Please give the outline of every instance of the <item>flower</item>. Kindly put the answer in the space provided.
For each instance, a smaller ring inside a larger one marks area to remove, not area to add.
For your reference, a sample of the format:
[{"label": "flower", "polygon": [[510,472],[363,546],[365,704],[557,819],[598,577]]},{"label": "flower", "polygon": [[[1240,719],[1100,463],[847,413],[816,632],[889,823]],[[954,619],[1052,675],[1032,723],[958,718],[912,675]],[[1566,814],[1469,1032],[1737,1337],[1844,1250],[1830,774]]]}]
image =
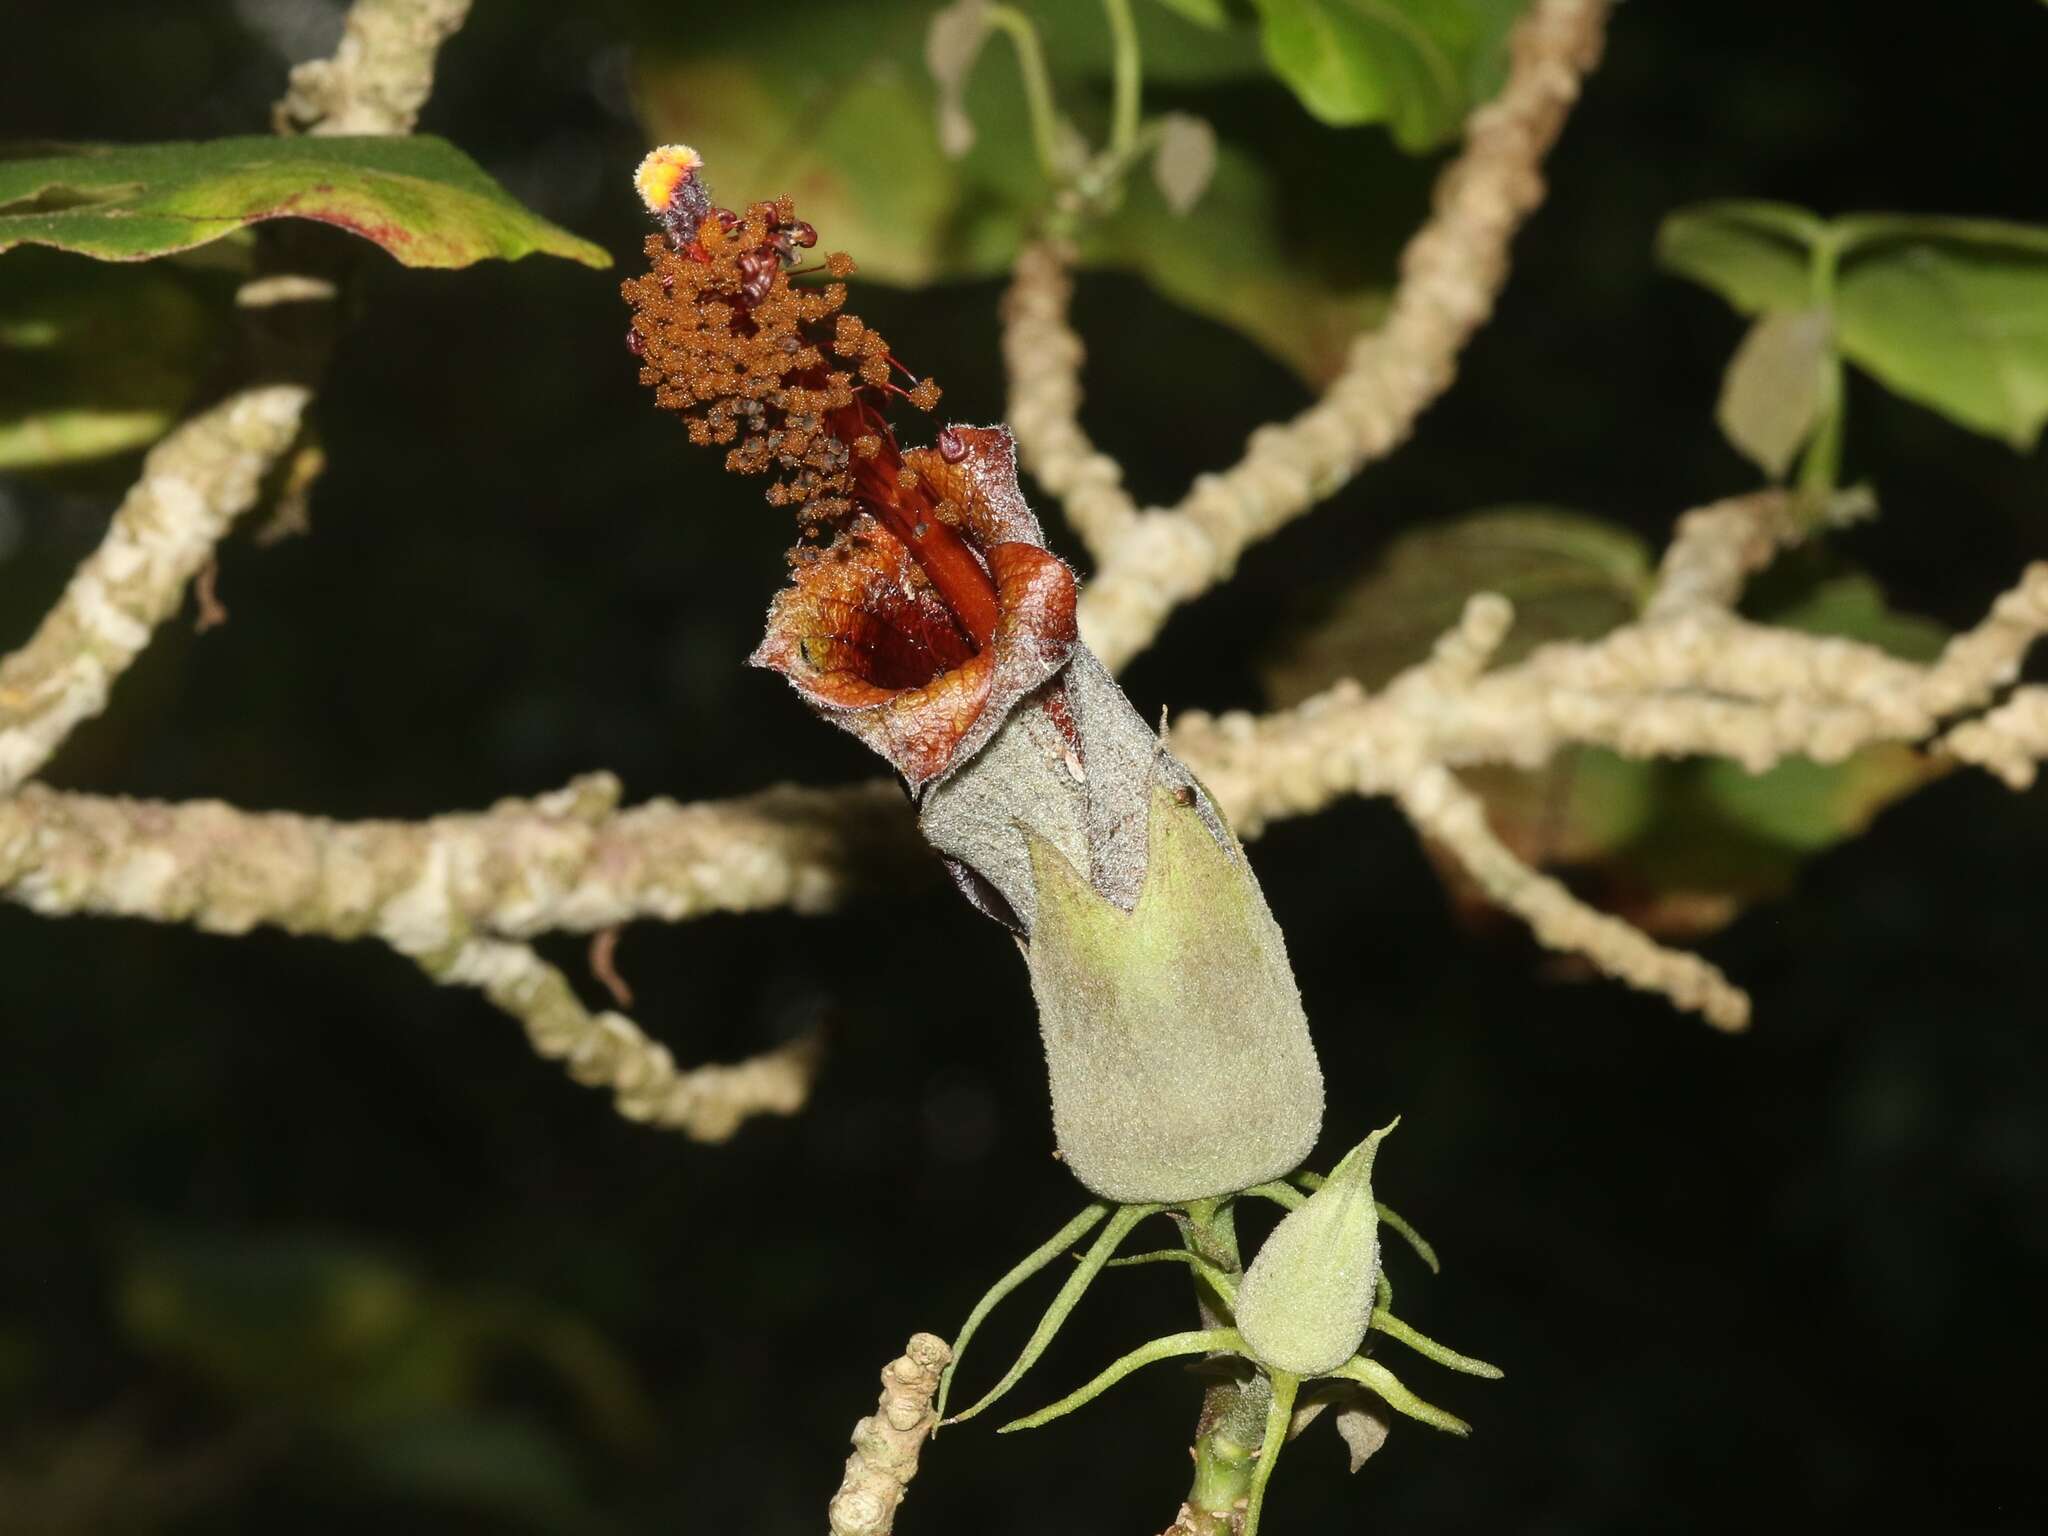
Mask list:
[{"label": "flower", "polygon": [[[902,369],[882,336],[843,309],[852,259],[835,251],[814,268],[796,264],[818,238],[787,198],[753,204],[743,215],[712,205],[694,151],[670,145],[644,160],[635,182],[665,229],[646,243],[653,270],[622,288],[635,313],[628,341],[659,404],[681,413],[694,443],[727,446],[726,468],[740,474],[775,473],[767,501],[794,509],[803,536],[791,554],[794,583],[776,598],[754,663],[780,671],[813,707],[890,759],[914,793],[975,753],[1022,697],[1057,673],[1077,643],[1074,573],[1052,553],[1016,486],[1013,444],[1003,428],[946,427],[933,448],[902,450],[883,410],[892,398],[929,411],[941,392]],[[791,279],[823,273],[822,286],[801,286]]]},{"label": "flower", "polygon": [[885,412],[896,400],[929,412],[940,397],[934,381],[912,382],[882,337],[844,309],[851,259],[838,252],[801,265],[818,238],[786,197],[735,212],[712,203],[695,153],[674,145],[649,156],[635,181],[663,229],[646,243],[652,270],[622,286],[634,313],[628,341],[659,404],[681,414],[693,443],[724,446],[729,471],[774,476],[766,500],[796,513],[791,584],[774,598],[754,663],[780,671],[814,711],[855,734],[896,766],[918,807],[920,827],[968,899],[1024,938],[1052,1076],[1056,1129],[1076,1176],[1113,1199],[1143,1202],[1220,1196],[1286,1173],[1310,1150],[1321,1122],[1322,1082],[1283,942],[1243,854],[1213,803],[1077,638],[1075,574],[1051,551],[1017,484],[1014,444],[1005,428],[946,425],[930,447],[902,448]]}]

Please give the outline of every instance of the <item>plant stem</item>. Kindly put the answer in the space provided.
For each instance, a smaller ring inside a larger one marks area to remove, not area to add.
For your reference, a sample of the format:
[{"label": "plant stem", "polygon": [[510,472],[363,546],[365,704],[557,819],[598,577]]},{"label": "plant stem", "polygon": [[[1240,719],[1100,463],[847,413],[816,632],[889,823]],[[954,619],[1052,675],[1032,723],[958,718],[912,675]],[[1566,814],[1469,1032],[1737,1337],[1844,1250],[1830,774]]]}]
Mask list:
[{"label": "plant stem", "polygon": [[1833,337],[1833,310],[1840,249],[1838,236],[1830,228],[1813,244],[1810,289],[1813,307],[1827,316],[1830,329],[1826,356],[1823,361],[1822,398],[1819,424],[1807,446],[1799,467],[1798,482],[1814,507],[1824,506],[1835,490],[1839,479],[1846,405],[1844,367]]},{"label": "plant stem", "polygon": [[[1232,1536],[1238,1516],[1246,1509],[1253,1492],[1259,1446],[1264,1439],[1272,1392],[1266,1378],[1247,1366],[1241,1374],[1213,1383],[1205,1393],[1194,1449],[1194,1475],[1182,1514],[1182,1529],[1198,1536]],[[1196,1203],[1179,1222],[1186,1246],[1203,1260],[1233,1277],[1242,1273],[1234,1226],[1234,1211],[1229,1203]],[[1218,1299],[1198,1277],[1196,1294],[1204,1328],[1228,1324]]]},{"label": "plant stem", "polygon": [[1004,31],[1014,46],[1025,91],[1037,158],[1048,181],[1058,183],[1063,179],[1055,103],[1042,47],[1036,27],[1029,17],[1010,5],[992,5],[986,13],[988,25]]},{"label": "plant stem", "polygon": [[1122,158],[1130,153],[1135,145],[1139,122],[1141,65],[1138,35],[1129,0],[1102,0],[1113,40],[1114,104],[1109,148],[1112,155]]}]

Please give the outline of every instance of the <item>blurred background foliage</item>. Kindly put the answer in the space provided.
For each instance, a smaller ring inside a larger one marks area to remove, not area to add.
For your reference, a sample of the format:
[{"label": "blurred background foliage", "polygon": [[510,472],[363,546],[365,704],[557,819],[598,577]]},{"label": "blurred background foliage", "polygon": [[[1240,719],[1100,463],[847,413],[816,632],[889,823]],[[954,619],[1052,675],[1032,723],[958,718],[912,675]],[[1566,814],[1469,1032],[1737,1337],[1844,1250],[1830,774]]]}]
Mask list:
[{"label": "blurred background foliage", "polygon": [[[534,1057],[507,1022],[375,949],[0,915],[0,1531],[498,1531],[815,1530],[876,1371],[916,1327],[950,1333],[990,1279],[1078,1203],[1051,1148],[1029,997],[1004,937],[933,882],[884,907],[633,930],[620,950],[644,1020],[688,1060],[740,1055],[827,1021],[835,1049],[813,1108],[710,1149],[636,1129]],[[1609,984],[1582,983],[1435,871],[1394,811],[1368,803],[1272,830],[1254,853],[1291,944],[1331,1083],[1330,1146],[1402,1112],[1384,1191],[1446,1254],[1443,1277],[1401,1276],[1404,1314],[1508,1367],[1504,1385],[1444,1397],[1479,1426],[1469,1445],[1409,1430],[1349,1481],[1334,1435],[1275,1483],[1275,1529],[1355,1519],[1408,1529],[1717,1530],[1773,1507],[1958,1530],[2033,1531],[2048,1512],[2030,1415],[2048,1258],[2048,1054],[2040,1035],[2048,802],[1885,750],[1832,769],[1629,764],[1591,751],[1485,784],[1502,832],[1608,905],[1707,949],[1757,995],[1757,1031],[1730,1041]],[[69,787],[351,815],[418,816],[613,768],[636,795],[700,796],[869,775],[873,763],[741,663],[780,571],[787,528],[654,411],[634,380],[616,288],[645,232],[625,176],[650,139],[693,141],[726,199],[782,192],[864,266],[854,304],[968,421],[1000,416],[999,276],[1043,190],[1012,57],[992,43],[966,83],[973,148],[939,153],[920,5],[483,2],[448,49],[422,129],[453,141],[530,208],[614,254],[612,274],[545,259],[418,272],[368,250],[316,420],[327,456],[305,538],[223,551],[224,631],[168,629],[49,776]],[[2018,0],[1954,9],[1925,29],[1872,27],[1861,6],[1623,6],[1498,316],[1410,447],[1245,560],[1238,582],[1181,616],[1129,677],[1139,707],[1257,707],[1403,666],[1477,585],[1516,597],[1520,642],[1597,633],[1633,613],[1672,515],[1756,482],[1714,415],[1745,321],[1657,265],[1666,216],[1712,199],[2048,222],[2032,163],[2048,15]],[[1337,366],[1348,330],[1378,311],[1451,125],[1497,77],[1506,1],[1145,0],[1147,103],[1215,126],[1216,179],[1183,217],[1143,173],[1089,242],[1074,318],[1090,342],[1088,423],[1143,495],[1169,498]],[[0,271],[0,643],[16,643],[98,536],[144,442],[237,377],[232,241],[140,267],[16,249]],[[2048,545],[2037,418],[1945,397],[1970,361],[1904,371],[1866,325],[1848,377],[1845,479],[1872,482],[1885,511],[1758,585],[1756,615],[1925,656]],[[261,133],[288,62],[331,49],[340,8],[327,0],[100,0],[12,8],[0,60],[0,140],[155,141]],[[1133,1380],[1122,1408],[1005,1442],[966,1428],[936,1442],[903,1530],[1156,1530],[1180,1496],[1195,1387],[1165,1371]],[[1178,1277],[1139,1269],[1094,1294],[1040,1373],[1047,1398],[1186,1309]],[[1093,0],[1033,0],[1064,109],[1097,138],[1109,119],[1109,43]],[[1912,238],[2009,295],[2033,252],[1921,226]],[[1687,262],[1663,253],[1750,313],[1806,301],[1765,248],[1759,289]]]}]

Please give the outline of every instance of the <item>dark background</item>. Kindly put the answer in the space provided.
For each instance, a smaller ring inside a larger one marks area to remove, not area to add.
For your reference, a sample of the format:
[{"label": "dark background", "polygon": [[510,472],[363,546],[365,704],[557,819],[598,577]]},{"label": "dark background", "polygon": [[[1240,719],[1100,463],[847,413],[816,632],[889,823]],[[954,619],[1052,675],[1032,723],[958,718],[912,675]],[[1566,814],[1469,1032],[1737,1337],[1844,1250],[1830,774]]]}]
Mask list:
[{"label": "dark background", "polygon": [[[1034,1019],[1010,941],[935,884],[828,918],[753,916],[631,931],[620,952],[644,1022],[688,1061],[738,1057],[825,1018],[834,1050],[811,1109],[711,1148],[634,1127],[531,1053],[507,1020],[377,948],[0,914],[0,1493],[0,1530],[816,1531],[877,1370],[916,1328],[951,1333],[984,1286],[1081,1203],[1051,1150]],[[2048,1517],[2037,1426],[2048,1237],[2048,799],[1960,773],[1915,796],[1704,947],[1756,996],[1757,1029],[1732,1040],[1616,985],[1557,982],[1517,928],[1463,929],[1398,814],[1368,802],[1272,829],[1253,853],[1294,955],[1332,1090],[1322,1161],[1398,1111],[1378,1183],[1446,1255],[1440,1279],[1392,1258],[1409,1320],[1508,1369],[1496,1386],[1401,1361],[1409,1385],[1476,1422],[1469,1444],[1405,1424],[1355,1481],[1321,1426],[1292,1450],[1269,1507],[1270,1528],[1573,1532],[1742,1529],[1771,1517],[2017,1533]],[[644,146],[620,87],[627,7],[480,3],[421,126],[462,143],[519,195],[628,263],[610,275],[541,260],[438,274],[371,260],[317,412],[330,457],[307,540],[224,552],[225,630],[170,626],[48,776],[65,787],[354,816],[421,816],[614,769],[636,798],[851,780],[876,765],[742,662],[779,575],[786,528],[650,408],[623,353],[617,289],[643,234],[623,176]],[[1185,611],[1128,679],[1139,708],[1257,706],[1259,660],[1324,587],[1402,529],[1504,500],[1573,504],[1658,535],[1679,510],[1751,483],[1709,418],[1738,320],[1651,264],[1656,221],[1682,203],[1722,195],[2041,220],[2047,12],[2010,0],[1887,25],[1858,3],[1637,4],[1549,167],[1555,194],[1522,238],[1505,304],[1412,444],[1246,560],[1238,585]],[[299,12],[280,4],[10,6],[0,97],[5,137],[151,139],[262,131]],[[2048,542],[2043,465],[1858,384],[1848,467],[1880,487],[1886,516],[1845,542],[1901,606],[1964,625]],[[902,1531],[1157,1531],[1183,1493],[1196,1386],[1169,1368],[1032,1437],[948,1432],[926,1458]],[[1306,394],[1244,344],[1111,276],[1082,284],[1092,426],[1143,492],[1165,496]],[[16,644],[98,536],[133,462],[0,484],[0,643]],[[971,421],[1001,414],[993,283],[854,301]],[[1035,1407],[1142,1338],[1187,1326],[1183,1279],[1151,1268],[1103,1282],[1014,1402]],[[1029,1324],[1021,1304],[981,1337],[975,1368],[992,1373]],[[1273,90],[1243,111],[1295,110]]]}]

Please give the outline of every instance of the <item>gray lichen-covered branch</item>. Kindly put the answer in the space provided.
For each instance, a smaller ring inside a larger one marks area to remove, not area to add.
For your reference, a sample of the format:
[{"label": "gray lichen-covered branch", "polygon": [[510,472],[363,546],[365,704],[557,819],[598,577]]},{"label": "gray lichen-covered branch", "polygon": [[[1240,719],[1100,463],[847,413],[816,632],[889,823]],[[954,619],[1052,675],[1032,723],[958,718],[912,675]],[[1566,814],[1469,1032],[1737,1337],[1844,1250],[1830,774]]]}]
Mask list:
[{"label": "gray lichen-covered branch", "polygon": [[[1752,625],[1728,611],[1740,580],[1722,580],[1683,613],[1655,598],[1645,619],[1596,641],[1546,646],[1512,667],[1486,667],[1513,618],[1506,600],[1482,593],[1432,656],[1375,693],[1343,683],[1296,708],[1267,715],[1177,716],[1172,743],[1244,836],[1351,795],[1389,795],[1481,875],[1481,884],[1558,946],[1586,951],[1615,974],[1638,981],[1656,971],[1598,937],[1614,933],[1559,886],[1504,874],[1497,840],[1483,842],[1436,775],[1492,763],[1537,768],[1568,747],[1593,743],[1633,756],[1723,755],[1760,770],[1792,754],[1833,761],[1880,740],[1926,744],[2021,784],[2048,748],[2038,687],[1967,719],[2013,681],[2032,641],[2048,629],[2048,565],[2037,565],[1931,665],[1918,666],[1861,643]],[[413,956],[453,953],[463,943],[774,908],[827,912],[863,890],[881,894],[933,873],[900,790],[880,781],[828,790],[779,787],[730,801],[617,808],[617,781],[596,774],[552,795],[419,822],[346,823],[204,803],[170,805],[70,794],[32,785],[0,804],[0,897],[49,915],[125,915],[238,934],[260,924],[337,938],[376,937]],[[1743,555],[1783,511],[1774,492],[1685,523],[1689,542],[1666,563],[1668,574]],[[1731,1024],[1740,1010],[1718,992],[1710,1016]],[[1656,989],[1695,999],[1714,991],[1690,982]],[[1668,971],[1692,975],[1690,956]]]},{"label": "gray lichen-covered branch", "polygon": [[944,1369],[953,1356],[946,1342],[926,1332],[911,1337],[904,1354],[884,1368],[876,1412],[857,1422],[852,1434],[855,1449],[846,1464],[843,1480],[828,1509],[831,1536],[888,1536],[908,1485],[916,1473],[922,1445],[937,1421],[932,1404]]},{"label": "gray lichen-covered branch", "polygon": [[796,1114],[806,1102],[819,1062],[823,1042],[815,1032],[737,1064],[678,1069],[668,1048],[650,1038],[628,1016],[615,1012],[593,1014],[581,1003],[567,977],[524,944],[472,938],[447,951],[416,957],[430,976],[444,984],[472,987],[522,1024],[536,1053],[562,1063],[576,1082],[612,1091],[619,1114],[630,1120],[679,1131],[700,1142],[723,1142],[755,1114]]},{"label": "gray lichen-covered branch", "polygon": [[244,390],[175,429],[146,456],[141,476],[119,505],[103,543],[78,568],[64,594],[26,644],[0,661],[0,796],[40,771],[78,724],[103,712],[113,684],[172,613],[230,525],[255,505],[262,479],[295,439],[310,395],[298,385],[273,385]]},{"label": "gray lichen-covered branch", "polygon": [[1082,347],[1065,320],[1068,252],[1053,242],[1028,247],[1018,262],[1006,313],[1005,353],[1011,382],[1010,416],[1027,469],[1068,505],[1099,566],[1081,605],[1082,637],[1113,670],[1147,647],[1174,609],[1227,579],[1243,551],[1310,509],[1407,439],[1419,415],[1451,386],[1461,350],[1489,316],[1508,272],[1508,244],[1544,196],[1540,167],[1601,52],[1608,7],[1604,0],[1537,0],[1513,33],[1510,74],[1501,94],[1472,113],[1464,149],[1439,178],[1432,215],[1403,251],[1399,284],[1383,324],[1355,340],[1347,364],[1317,403],[1289,422],[1268,424],[1252,434],[1243,460],[1223,473],[1200,475],[1176,507],[1140,510],[1123,489],[1116,464],[1093,448],[1078,420]]},{"label": "gray lichen-covered branch", "polygon": [[345,19],[342,38],[334,55],[294,66],[286,98],[278,103],[274,114],[277,131],[332,135],[377,135],[410,133],[432,90],[434,66],[439,47],[463,25],[473,0],[355,0]]},{"label": "gray lichen-covered branch", "polygon": [[475,936],[520,940],[554,931],[597,932],[637,920],[680,921],[717,912],[832,910],[857,889],[885,889],[923,864],[899,790],[880,781],[827,791],[781,786],[728,801],[683,805],[661,799],[620,812],[616,779],[597,773],[552,794],[422,821],[337,822],[318,817],[244,811],[216,801],[170,804],[68,793],[33,784],[0,804],[0,889],[10,901],[46,915],[126,916],[189,924],[208,932],[239,935],[261,925],[339,939],[374,937],[415,956],[444,952]]},{"label": "gray lichen-covered branch", "polygon": [[[308,393],[296,385],[249,389],[176,430],[150,456],[108,534],[33,638],[0,664],[0,898],[45,915],[129,916],[235,935],[265,924],[299,934],[381,940],[446,984],[472,987],[523,1024],[539,1051],[618,1095],[623,1113],[708,1138],[726,1134],[747,1114],[797,1108],[816,1063],[812,1041],[730,1068],[682,1069],[622,1013],[593,1013],[526,942],[539,935],[776,908],[823,913],[866,891],[881,897],[936,872],[899,788],[878,782],[825,790],[781,786],[723,802],[621,806],[618,782],[598,773],[550,795],[417,822],[356,821],[69,794],[29,782],[171,611],[296,434]],[[1485,764],[1538,768],[1569,747],[1594,744],[1634,757],[1719,755],[1759,771],[1790,755],[1834,762],[1873,742],[1910,742],[2027,786],[2048,754],[2048,690],[2012,686],[2032,642],[2048,629],[2048,565],[2036,565],[1929,666],[1849,640],[1769,629],[1734,612],[1746,580],[1815,526],[1862,510],[1852,497],[1825,508],[1770,490],[1700,508],[1680,519],[1643,617],[1597,640],[1545,646],[1510,667],[1491,663],[1514,618],[1506,600],[1481,592],[1432,654],[1373,694],[1349,682],[1271,716],[1177,716],[1171,743],[1244,837],[1348,795],[1384,795],[1542,939],[1730,1028],[1747,1019],[1747,997],[1701,958],[1663,947],[1515,858],[1456,774]],[[1026,251],[1009,304],[1007,341],[1022,438],[1105,565],[1090,593],[1116,656],[1145,644],[1170,607],[1222,577],[1236,553],[1392,444],[1447,380],[1457,350],[1491,305],[1510,234],[1538,197],[1537,166],[1598,48],[1605,7],[1591,0],[1539,0],[1518,34],[1508,89],[1480,114],[1407,261],[1402,298],[1322,406],[1257,438],[1245,466],[1203,483],[1180,510],[1139,514],[1077,424],[1079,342],[1065,326],[1065,266],[1052,246]],[[443,0],[361,0],[330,76],[330,101],[383,111],[386,126],[410,124],[438,43],[466,7]],[[1189,538],[1204,552],[1180,577],[1142,552]],[[1210,513],[1257,484],[1257,515]]]}]

